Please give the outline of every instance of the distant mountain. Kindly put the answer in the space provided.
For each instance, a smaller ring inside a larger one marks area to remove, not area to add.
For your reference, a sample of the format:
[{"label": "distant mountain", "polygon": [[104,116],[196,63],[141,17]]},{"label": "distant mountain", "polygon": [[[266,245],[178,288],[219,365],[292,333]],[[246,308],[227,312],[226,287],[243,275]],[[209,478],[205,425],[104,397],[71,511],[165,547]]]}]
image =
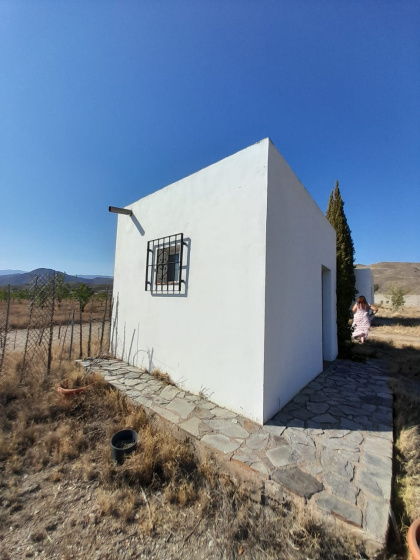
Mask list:
[{"label": "distant mountain", "polygon": [[25,273],[25,271],[17,270],[13,270],[7,269],[9,270],[0,270],[0,276],[5,275],[20,274]]},{"label": "distant mountain", "polygon": [[0,275],[0,286],[6,286],[9,284],[13,286],[24,286],[29,284],[38,276],[43,276],[50,275],[56,272],[64,275],[64,281],[71,284],[80,283],[91,285],[112,285],[113,281],[112,277],[100,277],[93,276],[89,278],[78,276],[69,275],[59,271],[55,271],[52,269],[41,268],[28,272]]},{"label": "distant mountain", "polygon": [[111,279],[113,278],[112,276],[94,275],[78,275],[80,274],[76,275],[80,278],[89,279],[103,279],[103,278],[107,279]]},{"label": "distant mountain", "polygon": [[378,285],[380,293],[386,293],[389,288],[393,286],[397,286],[402,288],[409,294],[413,295],[420,294],[420,263],[394,262],[382,262],[369,265],[358,264],[355,268],[370,268],[372,271],[374,283]]}]

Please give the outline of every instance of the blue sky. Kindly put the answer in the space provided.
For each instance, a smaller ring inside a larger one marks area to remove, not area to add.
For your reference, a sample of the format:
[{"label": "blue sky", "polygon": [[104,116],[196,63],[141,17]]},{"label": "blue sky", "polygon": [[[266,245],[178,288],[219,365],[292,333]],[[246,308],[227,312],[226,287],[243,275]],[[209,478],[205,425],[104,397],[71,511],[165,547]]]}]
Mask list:
[{"label": "blue sky", "polygon": [[356,250],[355,261],[366,264],[383,261],[420,261],[420,2],[412,1],[189,0],[110,1],[106,0],[0,0],[0,268],[29,270],[46,266],[72,274],[112,274],[117,216],[107,213],[108,205],[123,206],[269,136],[320,207],[325,212],[331,190],[338,178]]}]

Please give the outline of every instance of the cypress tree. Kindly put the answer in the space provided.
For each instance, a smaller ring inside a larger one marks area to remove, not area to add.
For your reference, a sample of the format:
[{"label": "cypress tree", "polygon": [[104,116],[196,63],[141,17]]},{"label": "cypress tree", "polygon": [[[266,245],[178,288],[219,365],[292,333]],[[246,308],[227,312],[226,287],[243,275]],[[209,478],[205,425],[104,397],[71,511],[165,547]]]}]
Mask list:
[{"label": "cypress tree", "polygon": [[337,330],[339,354],[345,354],[351,340],[350,308],[356,294],[354,266],[354,247],[350,229],[348,225],[344,210],[344,205],[339,188],[339,183],[337,179],[335,188],[331,193],[326,214],[327,218],[336,231],[336,243],[337,277],[336,287],[337,301]]}]

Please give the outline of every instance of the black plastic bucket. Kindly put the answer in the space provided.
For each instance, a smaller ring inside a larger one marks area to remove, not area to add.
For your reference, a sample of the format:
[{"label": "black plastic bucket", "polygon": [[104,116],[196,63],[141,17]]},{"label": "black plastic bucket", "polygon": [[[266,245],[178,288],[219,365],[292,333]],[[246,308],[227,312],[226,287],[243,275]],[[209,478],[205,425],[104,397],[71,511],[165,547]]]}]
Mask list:
[{"label": "black plastic bucket", "polygon": [[124,461],[125,456],[131,453],[136,449],[138,442],[138,435],[136,431],[131,429],[126,429],[118,432],[113,435],[110,441],[111,453],[111,459],[116,463],[120,464]]}]

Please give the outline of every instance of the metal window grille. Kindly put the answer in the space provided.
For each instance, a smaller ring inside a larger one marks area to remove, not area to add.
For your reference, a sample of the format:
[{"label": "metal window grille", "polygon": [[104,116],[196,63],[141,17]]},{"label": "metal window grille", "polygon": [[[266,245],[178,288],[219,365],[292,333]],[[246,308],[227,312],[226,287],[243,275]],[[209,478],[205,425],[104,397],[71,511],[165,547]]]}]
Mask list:
[{"label": "metal window grille", "polygon": [[183,249],[184,246],[183,233],[176,234],[149,241],[147,247],[145,290],[160,293],[172,293],[181,292],[181,286],[184,281],[182,277]]}]

